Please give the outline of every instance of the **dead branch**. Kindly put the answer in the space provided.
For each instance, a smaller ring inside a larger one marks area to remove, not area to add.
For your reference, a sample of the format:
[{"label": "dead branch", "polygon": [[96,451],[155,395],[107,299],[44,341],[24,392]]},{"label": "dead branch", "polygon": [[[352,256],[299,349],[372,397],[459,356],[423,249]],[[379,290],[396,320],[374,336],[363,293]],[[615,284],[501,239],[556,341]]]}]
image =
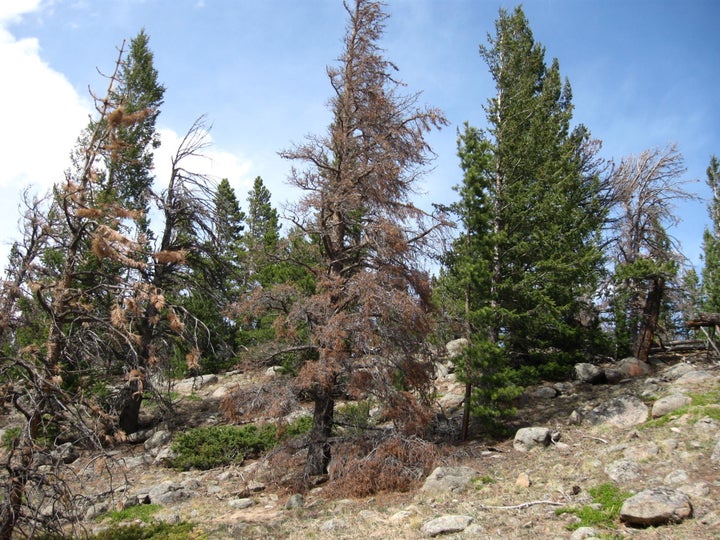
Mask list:
[{"label": "dead branch", "polygon": [[584,436],[581,438],[585,439],[589,439],[594,440],[601,442],[605,444],[608,444],[608,441],[604,439],[598,437],[588,436]]},{"label": "dead branch", "polygon": [[484,505],[482,504],[478,505],[480,509],[489,510],[506,510],[525,509],[537,505],[546,505],[562,507],[563,506],[567,506],[567,504],[555,501],[547,500],[539,500],[535,501],[531,501],[515,505],[498,506],[492,505]]},{"label": "dead branch", "polygon": [[696,317],[686,322],[686,327],[691,328],[709,327],[711,328],[720,325],[720,313],[698,313]]}]

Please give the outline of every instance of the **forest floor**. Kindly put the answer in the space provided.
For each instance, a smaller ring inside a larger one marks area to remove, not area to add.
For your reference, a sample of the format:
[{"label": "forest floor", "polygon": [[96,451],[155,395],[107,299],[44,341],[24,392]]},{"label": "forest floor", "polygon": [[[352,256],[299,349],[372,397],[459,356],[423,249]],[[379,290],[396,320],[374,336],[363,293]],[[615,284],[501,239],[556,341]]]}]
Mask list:
[{"label": "forest floor", "polygon": [[[459,531],[443,534],[441,538],[510,539],[539,538],[562,539],[586,538],[577,529],[582,508],[602,509],[591,493],[600,486],[612,484],[624,492],[634,493],[650,487],[673,485],[691,494],[693,517],[677,524],[635,529],[622,524],[615,514],[608,522],[592,524],[597,538],[616,538],[691,540],[720,538],[720,463],[710,458],[720,441],[720,365],[706,354],[656,356],[652,374],[611,384],[562,383],[557,397],[537,397],[537,387],[528,390],[512,427],[545,426],[559,434],[552,444],[525,453],[514,449],[512,436],[501,440],[477,437],[467,442],[438,445],[432,449],[436,466],[466,466],[477,472],[475,480],[461,491],[423,492],[420,478],[409,491],[380,493],[364,497],[348,496],[341,483],[331,480],[306,492],[299,507],[289,508],[287,502],[296,492],[276,480],[285,472],[302,465],[302,449],[207,471],[177,471],[157,463],[143,444],[122,444],[112,452],[116,481],[125,500],[150,493],[176,493],[178,497],[167,497],[151,518],[170,523],[190,521],[207,539],[368,539],[377,538],[412,539],[430,537],[422,526],[441,516],[468,516],[470,525]],[[592,425],[570,418],[574,410],[581,418],[592,408],[618,396],[636,396],[650,407],[660,397],[675,392],[687,393],[697,404],[628,428],[606,424]],[[216,382],[191,391],[177,402],[174,423],[185,428],[222,423],[218,396],[226,387],[247,382],[246,374],[222,375]],[[97,456],[84,456],[74,464],[78,488],[86,495],[108,491],[107,475],[92,473],[99,463]],[[693,369],[712,375],[698,385],[678,388],[662,374],[676,363],[689,363]],[[632,461],[637,465],[635,477],[612,480],[609,469],[620,461]],[[85,530],[98,531],[111,525],[103,512],[84,523]],[[439,396],[462,391],[451,375],[439,382]]]}]

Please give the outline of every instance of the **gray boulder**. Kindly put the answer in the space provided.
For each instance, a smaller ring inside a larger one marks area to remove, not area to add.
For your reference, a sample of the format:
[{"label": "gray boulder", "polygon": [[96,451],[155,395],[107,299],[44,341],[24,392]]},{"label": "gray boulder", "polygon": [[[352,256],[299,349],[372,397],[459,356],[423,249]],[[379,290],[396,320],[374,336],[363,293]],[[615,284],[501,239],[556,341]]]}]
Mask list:
[{"label": "gray boulder", "polygon": [[253,506],[254,502],[251,498],[236,498],[228,501],[228,505],[233,508],[240,509],[245,509]]},{"label": "gray boulder", "polygon": [[169,443],[172,439],[172,435],[169,431],[165,430],[158,430],[153,434],[144,442],[144,446],[145,450],[149,451],[156,450],[161,447]]},{"label": "gray boulder", "polygon": [[590,424],[595,425],[606,423],[619,427],[631,427],[642,423],[647,420],[649,413],[648,407],[640,400],[632,396],[622,396],[608,401],[599,405],[590,411],[585,418]]},{"label": "gray boulder", "polygon": [[151,488],[147,494],[151,503],[154,503],[164,505],[170,504],[186,497],[187,495],[182,486],[170,481],[165,481]]},{"label": "gray boulder", "polygon": [[553,386],[544,385],[539,387],[528,392],[528,397],[536,399],[551,399],[556,397],[559,395],[559,391]]},{"label": "gray boulder", "polygon": [[673,412],[691,403],[691,398],[683,394],[677,393],[662,397],[656,401],[653,405],[651,414],[653,418],[661,417]]},{"label": "gray boulder", "polygon": [[680,362],[662,372],[661,378],[666,381],[673,381],[679,378],[689,372],[695,369],[691,364]]},{"label": "gray boulder", "polygon": [[464,351],[467,347],[469,343],[466,338],[460,338],[451,341],[446,344],[446,349],[447,353],[450,358],[454,358],[460,356]]},{"label": "gray boulder", "polygon": [[686,494],[674,489],[661,487],[644,490],[624,501],[620,511],[620,519],[627,524],[635,526],[653,526],[671,523],[678,523],[693,516],[693,509],[690,499]]},{"label": "gray boulder", "polygon": [[518,451],[525,452],[537,447],[546,447],[552,442],[552,433],[550,429],[545,427],[528,427],[526,428],[521,428],[516,432],[513,443],[513,447]]},{"label": "gray boulder", "polygon": [[471,516],[463,515],[445,515],[422,524],[421,532],[432,537],[444,534],[464,531],[471,523],[473,519]]},{"label": "gray boulder", "polygon": [[644,376],[648,375],[650,372],[650,365],[634,357],[629,357],[620,361],[616,367],[622,374],[624,378],[630,378]]},{"label": "gray boulder", "polygon": [[576,379],[580,382],[583,383],[597,384],[606,382],[605,370],[593,364],[587,363],[579,363],[574,366]]},{"label": "gray boulder", "polygon": [[435,493],[460,492],[467,488],[478,474],[475,470],[468,467],[459,466],[438,467],[429,475],[420,490],[424,492]]},{"label": "gray boulder", "polygon": [[708,371],[702,370],[692,370],[684,374],[675,380],[674,385],[682,387],[703,387],[716,382],[716,377]]},{"label": "gray boulder", "polygon": [[640,465],[634,461],[625,459],[612,462],[605,467],[605,472],[614,482],[629,482],[638,478],[642,475],[642,469]]}]

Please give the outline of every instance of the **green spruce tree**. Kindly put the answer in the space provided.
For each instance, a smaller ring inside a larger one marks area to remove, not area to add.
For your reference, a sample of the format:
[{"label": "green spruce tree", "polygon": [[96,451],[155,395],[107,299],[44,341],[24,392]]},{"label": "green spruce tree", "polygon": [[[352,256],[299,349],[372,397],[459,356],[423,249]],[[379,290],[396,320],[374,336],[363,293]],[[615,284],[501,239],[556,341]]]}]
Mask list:
[{"label": "green spruce tree", "polygon": [[702,301],[700,307],[702,311],[716,313],[720,312],[720,161],[713,155],[707,170],[707,183],[711,191],[712,199],[709,204],[709,213],[712,225],[704,230],[703,241],[704,265],[702,271]]},{"label": "green spruce tree", "polygon": [[[571,129],[572,97],[569,83],[561,79],[558,60],[546,65],[544,48],[536,42],[522,9],[518,7],[511,13],[501,9],[495,33],[479,51],[489,67],[497,91],[486,107],[488,131],[478,131],[474,152],[485,156],[481,161],[482,195],[487,201],[476,207],[464,201],[460,208],[463,213],[475,214],[487,222],[481,230],[492,252],[488,256],[484,289],[480,294],[491,315],[483,318],[489,329],[482,334],[502,350],[514,368],[528,367],[547,375],[556,375],[594,344],[595,329],[588,314],[590,299],[601,275],[602,255],[599,242],[600,232],[607,210],[595,155],[598,147],[583,126]],[[471,215],[462,217],[467,224],[476,218]],[[472,193],[470,186],[463,185],[465,192]]]}]

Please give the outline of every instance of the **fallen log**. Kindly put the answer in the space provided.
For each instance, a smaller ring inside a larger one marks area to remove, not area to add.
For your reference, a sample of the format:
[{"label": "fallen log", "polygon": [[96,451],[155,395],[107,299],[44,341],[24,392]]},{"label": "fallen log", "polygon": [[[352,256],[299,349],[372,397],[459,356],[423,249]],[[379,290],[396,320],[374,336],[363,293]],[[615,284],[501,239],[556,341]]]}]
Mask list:
[{"label": "fallen log", "polygon": [[714,327],[720,325],[720,313],[699,313],[692,319],[686,322],[686,326],[690,328],[710,327]]}]

